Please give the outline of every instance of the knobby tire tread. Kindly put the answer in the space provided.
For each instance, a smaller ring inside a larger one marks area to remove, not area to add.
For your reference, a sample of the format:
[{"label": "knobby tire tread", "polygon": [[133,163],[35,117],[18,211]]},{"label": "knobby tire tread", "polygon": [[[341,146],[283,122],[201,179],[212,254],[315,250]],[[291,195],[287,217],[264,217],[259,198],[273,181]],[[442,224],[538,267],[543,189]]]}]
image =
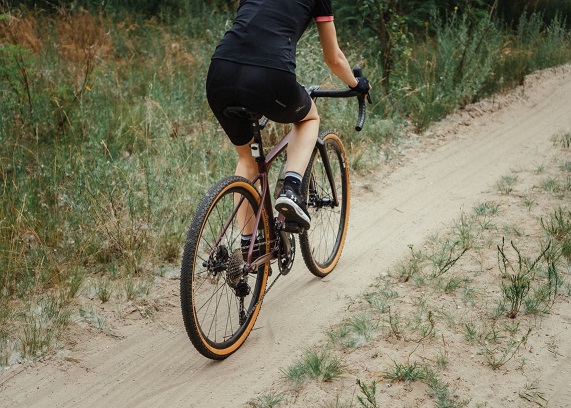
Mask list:
[{"label": "knobby tire tread", "polygon": [[[248,312],[251,312],[244,324],[240,325],[236,335],[222,346],[211,341],[203,331],[195,310],[193,284],[195,277],[195,268],[197,264],[197,254],[203,233],[207,233],[205,228],[211,214],[217,210],[216,205],[220,202],[229,194],[239,193],[249,198],[249,202],[255,205],[254,211],[258,208],[260,201],[259,193],[251,183],[243,177],[231,176],[223,179],[211,188],[199,204],[188,231],[182,259],[180,290],[181,306],[184,324],[188,335],[192,343],[199,352],[206,357],[216,360],[221,360],[226,358],[237,350],[243,344],[250,333],[258,316],[265,291],[268,276],[269,264],[260,268],[256,276],[254,284],[251,288],[252,298]],[[267,216],[264,212],[261,222],[265,235],[269,236],[269,228]]]},{"label": "knobby tire tread", "polygon": [[[335,174],[340,182],[338,194],[340,199],[339,216],[339,224],[334,236],[323,239],[329,241],[322,244],[330,245],[326,259],[322,260],[316,259],[316,244],[320,230],[324,226],[320,224],[322,218],[312,217],[310,229],[299,236],[300,248],[305,264],[312,273],[319,277],[325,277],[334,269],[338,262],[345,243],[350,209],[350,183],[348,161],[342,142],[337,132],[327,131],[320,134],[320,138],[325,142],[327,150],[332,149],[333,154],[329,155],[334,174],[336,168],[340,174]],[[320,151],[315,148],[303,180],[302,189],[307,200],[312,171],[325,173],[323,163],[319,161]],[[315,166],[321,166],[320,170]]]}]

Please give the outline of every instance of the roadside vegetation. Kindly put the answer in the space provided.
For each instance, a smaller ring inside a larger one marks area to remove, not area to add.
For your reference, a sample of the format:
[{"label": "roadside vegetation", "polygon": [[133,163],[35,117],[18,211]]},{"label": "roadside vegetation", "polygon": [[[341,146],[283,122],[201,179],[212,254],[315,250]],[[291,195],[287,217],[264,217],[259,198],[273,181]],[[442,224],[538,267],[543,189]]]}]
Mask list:
[{"label": "roadside vegetation", "polygon": [[445,229],[418,248],[410,246],[410,254],[388,271],[379,271],[379,277],[363,295],[350,301],[351,309],[344,320],[327,329],[327,342],[309,346],[290,366],[282,368],[283,376],[268,390],[250,401],[252,407],[304,406],[369,408],[387,406],[481,407],[496,405],[498,400],[490,401],[474,397],[472,386],[491,387],[496,383],[506,385],[488,393],[502,393],[515,406],[550,406],[545,373],[534,366],[534,360],[566,358],[558,351],[557,330],[546,330],[546,320],[552,315],[566,314],[571,295],[571,178],[569,166],[568,130],[553,135],[554,151],[552,160],[539,166],[528,163],[513,172],[511,188],[507,191],[500,182],[485,195],[485,201],[463,213]]},{"label": "roadside vegetation", "polygon": [[[215,44],[229,25],[234,2],[145,2],[76,2],[40,1],[0,2],[0,242],[0,366],[37,358],[56,349],[62,334],[73,323],[103,331],[106,319],[100,308],[112,299],[138,304],[148,315],[144,299],[152,292],[155,278],[177,263],[188,222],[205,188],[234,169],[232,149],[211,115],[204,97],[204,75]],[[339,101],[320,104],[324,126],[336,126],[345,136],[353,171],[364,172],[391,158],[391,145],[399,142],[404,129],[420,129],[471,102],[522,83],[526,73],[571,61],[571,38],[565,14],[522,12],[503,19],[494,3],[458,1],[456,5],[434,2],[414,14],[393,3],[393,12],[375,2],[338,2],[339,29],[343,47],[351,62],[361,64],[375,89],[366,129],[360,135],[352,131],[355,107]],[[299,45],[299,78],[302,83],[337,86],[322,63],[315,30],[310,30]],[[448,243],[438,283],[452,292],[469,287],[469,282],[443,279],[466,245]],[[352,323],[364,333],[339,336],[341,342],[367,342],[379,323],[366,314]],[[404,330],[408,319],[393,310],[388,317],[395,330]],[[537,278],[537,270],[515,271],[506,267],[506,274]],[[506,298],[505,304],[518,315],[525,306]],[[412,281],[424,279],[409,269],[401,272]],[[390,308],[391,298],[380,297],[372,302]],[[545,254],[538,252],[538,265],[554,250],[554,243]],[[430,324],[429,316],[424,314],[417,330]],[[272,126],[268,138],[273,139],[282,126]],[[549,188],[559,191],[563,186],[549,182]],[[569,143],[569,135],[561,134],[562,143]],[[503,250],[513,248],[507,240]],[[543,299],[536,307],[545,307]]]}]

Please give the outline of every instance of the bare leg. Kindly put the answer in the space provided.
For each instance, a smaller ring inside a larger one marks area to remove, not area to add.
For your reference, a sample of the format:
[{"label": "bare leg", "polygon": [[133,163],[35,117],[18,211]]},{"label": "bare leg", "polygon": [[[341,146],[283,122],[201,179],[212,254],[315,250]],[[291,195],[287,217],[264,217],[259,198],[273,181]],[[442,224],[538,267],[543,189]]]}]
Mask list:
[{"label": "bare leg", "polygon": [[[313,101],[309,112],[303,120],[297,123],[293,124],[293,127],[287,149],[287,161],[285,167],[285,171],[293,171],[303,176],[307,167],[317,139],[320,121],[316,107]],[[235,175],[242,176],[251,181],[256,175],[258,170],[257,165],[251,153],[250,147],[250,143],[242,146],[235,146],[238,154],[238,163],[236,168]],[[238,210],[238,216],[239,226],[243,235],[251,235],[254,231],[254,217],[251,207],[244,205]]]},{"label": "bare leg", "polygon": [[291,132],[291,138],[287,148],[287,161],[285,167],[285,171],[293,171],[303,176],[307,167],[317,139],[320,121],[316,106],[312,100],[312,106],[309,112],[304,119],[300,122],[293,124],[293,128]]},{"label": "bare leg", "polygon": [[252,180],[256,175],[258,170],[256,161],[251,152],[250,145],[253,142],[251,141],[245,145],[241,146],[235,146],[236,150],[238,154],[238,161],[237,166],[235,171],[235,175],[244,177],[249,180]]},{"label": "bare leg", "polygon": [[[244,177],[249,180],[252,180],[256,175],[258,170],[256,161],[252,155],[250,147],[251,141],[245,145],[241,146],[235,146],[238,156],[238,163],[235,171],[235,175]],[[238,211],[238,221],[241,232],[244,235],[249,235],[253,234],[255,218],[252,209],[249,205],[243,204]],[[239,200],[239,196],[235,194],[235,204],[237,204],[237,200]]]},{"label": "bare leg", "polygon": [[285,217],[286,225],[289,223],[297,224],[303,228],[309,228],[311,219],[306,207],[301,189],[302,179],[312,154],[318,135],[320,120],[314,103],[312,102],[311,108],[304,120],[295,124],[291,133],[287,149],[286,176],[284,182],[284,186],[276,200],[275,207]]}]

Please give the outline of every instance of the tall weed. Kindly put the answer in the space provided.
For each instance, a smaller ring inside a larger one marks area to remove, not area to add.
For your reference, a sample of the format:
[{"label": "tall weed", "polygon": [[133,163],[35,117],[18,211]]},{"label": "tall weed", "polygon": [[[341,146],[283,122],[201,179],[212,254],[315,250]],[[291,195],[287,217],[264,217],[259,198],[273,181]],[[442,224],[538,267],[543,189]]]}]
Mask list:
[{"label": "tall weed", "polygon": [[398,77],[399,88],[395,96],[399,103],[399,107],[404,110],[418,127],[423,128],[433,121],[440,119],[453,110],[469,103],[480,97],[482,86],[491,73],[498,58],[501,34],[490,19],[476,18],[468,14],[460,15],[455,13],[446,20],[436,17],[429,23],[433,28],[435,37],[417,42],[406,68]]},{"label": "tall weed", "polygon": [[[204,81],[210,57],[219,38],[228,27],[232,2],[221,0],[205,3],[169,1],[158,4],[134,0],[95,8],[93,1],[77,2],[48,13],[11,7],[0,18],[0,266],[0,306],[0,346],[3,362],[18,338],[34,338],[47,325],[14,324],[17,315],[10,310],[29,297],[46,296],[54,291],[67,294],[55,305],[66,311],[88,275],[95,273],[105,278],[130,277],[145,279],[154,273],[155,265],[178,261],[184,233],[197,202],[209,185],[235,168],[234,150],[213,118],[205,98]],[[351,101],[318,101],[323,127],[341,130],[355,170],[366,170],[383,159],[381,144],[394,141],[410,119],[420,128],[492,90],[496,81],[506,86],[513,74],[571,60],[569,37],[562,19],[554,19],[548,29],[532,15],[521,19],[519,33],[506,37],[503,29],[485,16],[470,18],[454,14],[447,20],[432,20],[425,36],[403,32],[398,64],[393,67],[391,93],[383,96],[378,45],[371,39],[352,49],[343,45],[351,62],[362,64],[376,91],[366,131],[358,135],[353,130],[356,108]],[[317,32],[313,28],[303,37],[298,56],[299,82],[330,87],[341,86],[322,62]],[[132,6],[140,6],[141,14],[126,13]],[[284,128],[275,125],[272,137]],[[22,312],[32,320],[32,309]],[[415,268],[402,272],[412,276]]]},{"label": "tall weed", "polygon": [[[47,19],[39,13],[17,11],[0,19],[0,115],[3,124],[0,130],[0,264],[4,272],[0,276],[0,304],[10,304],[60,287],[69,296],[57,305],[64,309],[77,293],[85,275],[94,272],[107,274],[115,270],[126,276],[154,273],[154,265],[178,260],[183,235],[197,200],[210,183],[233,170],[231,146],[215,125],[204,97],[203,82],[209,57],[222,26],[217,23],[216,34],[204,34],[199,45],[181,33],[190,28],[182,26],[168,30],[152,21],[115,21],[104,14],[63,10]],[[0,337],[30,339],[35,344],[38,336],[51,341],[58,332],[37,324],[28,310],[29,321],[8,332],[3,330]],[[14,317],[10,314],[0,324],[6,328]],[[25,353],[31,355],[49,348],[41,346]],[[28,340],[19,342],[29,349]]]}]

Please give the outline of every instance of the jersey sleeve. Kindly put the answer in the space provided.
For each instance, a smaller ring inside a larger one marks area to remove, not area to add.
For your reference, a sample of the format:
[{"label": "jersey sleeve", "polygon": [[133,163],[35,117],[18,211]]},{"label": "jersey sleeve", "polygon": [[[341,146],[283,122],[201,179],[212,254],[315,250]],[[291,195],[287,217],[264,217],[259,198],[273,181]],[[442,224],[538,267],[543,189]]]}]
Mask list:
[{"label": "jersey sleeve", "polygon": [[315,5],[312,16],[316,22],[326,22],[334,20],[331,2],[331,0],[316,0]]}]

